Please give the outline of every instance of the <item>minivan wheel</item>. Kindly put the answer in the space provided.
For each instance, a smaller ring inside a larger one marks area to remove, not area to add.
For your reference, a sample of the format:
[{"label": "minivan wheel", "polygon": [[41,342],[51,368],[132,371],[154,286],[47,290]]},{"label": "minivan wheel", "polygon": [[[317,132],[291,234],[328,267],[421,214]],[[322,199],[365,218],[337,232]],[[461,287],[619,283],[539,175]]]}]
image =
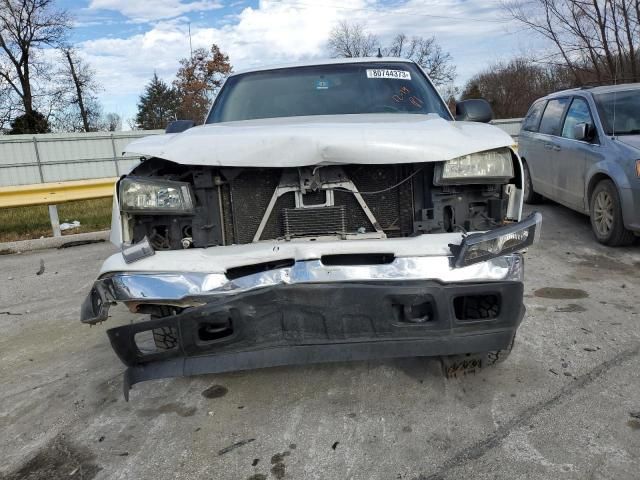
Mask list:
[{"label": "minivan wheel", "polygon": [[615,185],[612,181],[607,179],[599,182],[592,193],[590,200],[590,216],[592,229],[596,238],[600,243],[611,246],[619,246],[630,245],[634,240],[634,234],[624,227],[619,197]]},{"label": "minivan wheel", "polygon": [[523,159],[522,164],[523,164],[524,182],[524,199],[525,203],[529,204],[533,204],[538,203],[542,201],[542,196],[534,191],[530,173],[527,163]]}]

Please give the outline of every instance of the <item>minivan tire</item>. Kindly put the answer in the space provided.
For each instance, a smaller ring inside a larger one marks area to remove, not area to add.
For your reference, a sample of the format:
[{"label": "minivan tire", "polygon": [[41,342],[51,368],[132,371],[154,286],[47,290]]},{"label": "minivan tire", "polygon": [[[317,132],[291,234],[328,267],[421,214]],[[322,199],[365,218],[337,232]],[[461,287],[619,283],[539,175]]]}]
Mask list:
[{"label": "minivan tire", "polygon": [[522,160],[523,168],[524,202],[528,204],[534,204],[542,202],[542,196],[534,191],[530,173],[529,168],[526,161]]},{"label": "minivan tire", "polygon": [[635,237],[633,233],[624,227],[621,207],[618,192],[614,183],[611,180],[607,179],[599,182],[594,189],[590,198],[590,217],[592,229],[598,242],[610,246],[623,246],[633,244]]}]

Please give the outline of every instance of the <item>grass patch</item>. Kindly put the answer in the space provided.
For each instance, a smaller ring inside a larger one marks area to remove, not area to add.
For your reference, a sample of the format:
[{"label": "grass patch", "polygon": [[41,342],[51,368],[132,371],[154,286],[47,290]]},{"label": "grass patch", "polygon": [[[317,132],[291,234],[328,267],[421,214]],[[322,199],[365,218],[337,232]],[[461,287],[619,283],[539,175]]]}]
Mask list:
[{"label": "grass patch", "polygon": [[[47,206],[44,206],[36,206],[9,208],[0,209],[0,242],[4,242],[53,236]],[[79,228],[63,231],[62,235],[69,234],[107,230],[110,226],[111,216],[112,198],[85,200],[65,203],[58,205],[59,218],[61,223],[78,220],[82,224]]]}]

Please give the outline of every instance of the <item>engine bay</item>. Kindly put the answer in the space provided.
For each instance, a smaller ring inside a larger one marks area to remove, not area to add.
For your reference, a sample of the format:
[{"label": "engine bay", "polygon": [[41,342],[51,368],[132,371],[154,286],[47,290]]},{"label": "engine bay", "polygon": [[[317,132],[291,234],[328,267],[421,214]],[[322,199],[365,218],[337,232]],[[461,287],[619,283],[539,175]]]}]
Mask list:
[{"label": "engine bay", "polygon": [[[487,231],[515,220],[518,216],[516,195],[521,187],[520,168],[513,168],[514,177],[507,179],[479,179],[458,184],[442,184],[436,180],[443,163],[324,166],[289,168],[258,168],[191,166],[154,158],[142,162],[126,178],[132,180],[183,182],[189,187],[192,197],[192,208],[187,212],[173,213],[122,210],[123,238],[124,242],[137,243],[146,237],[155,250],[173,250],[194,247],[210,247],[278,239],[283,241],[302,240],[312,241],[324,238],[343,239],[405,237],[433,233]],[[519,163],[512,154],[514,167]]]}]

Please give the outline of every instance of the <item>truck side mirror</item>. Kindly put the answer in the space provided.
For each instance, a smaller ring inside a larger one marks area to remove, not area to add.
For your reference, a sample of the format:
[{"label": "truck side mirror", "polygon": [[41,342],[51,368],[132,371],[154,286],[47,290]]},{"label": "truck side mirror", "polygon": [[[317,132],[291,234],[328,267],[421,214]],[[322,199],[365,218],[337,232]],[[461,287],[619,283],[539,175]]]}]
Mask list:
[{"label": "truck side mirror", "polygon": [[195,126],[195,122],[191,120],[176,120],[168,123],[164,133],[180,133]]},{"label": "truck side mirror", "polygon": [[487,123],[493,119],[493,113],[490,105],[485,99],[469,99],[456,103],[456,120],[463,121],[467,121]]},{"label": "truck side mirror", "polygon": [[593,139],[594,129],[593,124],[582,122],[584,123],[579,123],[573,126],[573,138],[577,140],[586,141],[590,141]]}]

